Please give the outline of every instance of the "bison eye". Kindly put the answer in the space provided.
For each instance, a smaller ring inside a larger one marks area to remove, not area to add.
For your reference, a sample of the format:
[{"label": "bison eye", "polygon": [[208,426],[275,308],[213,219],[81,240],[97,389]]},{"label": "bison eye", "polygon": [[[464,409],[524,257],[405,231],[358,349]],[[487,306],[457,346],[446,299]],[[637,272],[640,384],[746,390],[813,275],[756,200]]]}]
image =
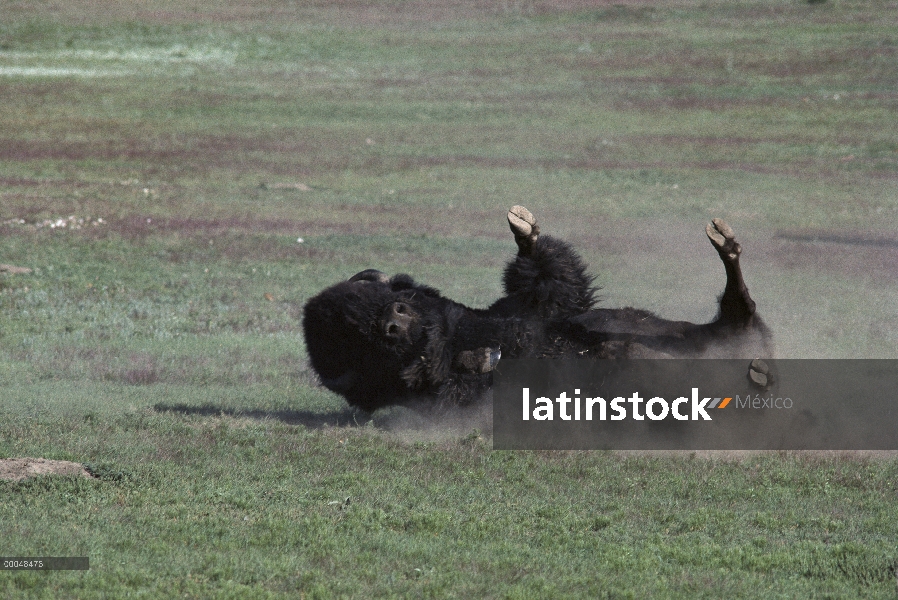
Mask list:
[{"label": "bison eye", "polygon": [[398,303],[396,306],[395,311],[399,314],[405,314],[406,310],[406,306],[404,304]]},{"label": "bison eye", "polygon": [[397,334],[399,330],[398,326],[394,324],[390,324],[388,328],[387,333],[390,335],[395,335]]}]

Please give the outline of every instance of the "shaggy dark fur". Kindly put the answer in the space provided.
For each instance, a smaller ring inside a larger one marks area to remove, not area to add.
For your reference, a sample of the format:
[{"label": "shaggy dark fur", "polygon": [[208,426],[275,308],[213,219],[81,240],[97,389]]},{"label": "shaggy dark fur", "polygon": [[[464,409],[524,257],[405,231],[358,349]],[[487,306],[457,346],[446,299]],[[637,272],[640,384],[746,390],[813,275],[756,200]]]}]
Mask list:
[{"label": "shaggy dark fur", "polygon": [[535,218],[523,207],[515,206],[507,215],[518,246],[518,254],[506,267],[503,280],[506,295],[486,309],[472,309],[444,297],[435,289],[416,283],[407,275],[388,276],[376,270],[366,270],[321,292],[305,304],[303,324],[311,364],[326,387],[344,396],[351,405],[370,411],[384,406],[422,401],[437,406],[463,405],[478,401],[490,387],[491,373],[500,358],[628,358],[689,357],[749,358],[770,354],[768,331],[756,313],[737,262],[741,249],[728,225],[716,218],[706,231],[725,265],[727,280],[717,319],[708,324],[668,321],[640,309],[596,309],[596,289],[579,256],[567,242],[540,234]]}]

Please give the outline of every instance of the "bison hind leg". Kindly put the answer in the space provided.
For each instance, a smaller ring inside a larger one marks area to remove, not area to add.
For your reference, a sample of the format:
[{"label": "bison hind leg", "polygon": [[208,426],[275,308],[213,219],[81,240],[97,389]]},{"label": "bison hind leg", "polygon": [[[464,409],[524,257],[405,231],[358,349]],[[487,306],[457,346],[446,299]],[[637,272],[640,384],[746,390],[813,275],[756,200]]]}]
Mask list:
[{"label": "bison hind leg", "polygon": [[717,324],[747,326],[752,322],[756,307],[745,284],[739,261],[742,250],[741,245],[736,241],[734,231],[723,219],[715,218],[706,227],[706,234],[718,253],[724,265],[727,277],[727,281],[724,292],[720,298],[720,313]]},{"label": "bison hind leg", "polygon": [[730,261],[737,261],[741,251],[741,246],[735,239],[735,232],[726,222],[718,218],[714,218],[706,227],[706,233],[712,243],[718,251],[725,262]]}]

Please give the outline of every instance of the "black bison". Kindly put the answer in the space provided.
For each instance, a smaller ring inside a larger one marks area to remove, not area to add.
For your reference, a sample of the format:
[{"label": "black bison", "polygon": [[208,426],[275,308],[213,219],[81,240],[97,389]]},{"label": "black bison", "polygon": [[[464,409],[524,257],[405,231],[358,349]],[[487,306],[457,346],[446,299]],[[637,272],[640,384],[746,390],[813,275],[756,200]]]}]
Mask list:
[{"label": "black bison", "polygon": [[519,250],[506,267],[503,280],[506,295],[485,309],[473,309],[442,296],[436,289],[419,284],[406,274],[390,276],[376,270],[366,270],[319,293],[304,306],[303,327],[311,364],[325,387],[344,396],[350,405],[369,411],[389,405],[417,403],[441,407],[474,403],[489,390],[492,370],[501,358],[637,358],[692,357],[747,358],[770,354],[769,333],[756,311],[738,265],[741,248],[731,227],[717,218],[705,230],[724,265],[727,278],[716,319],[706,324],[664,320],[647,311],[630,308],[614,309],[596,308],[596,288],[580,257],[567,242],[541,234],[535,218],[526,208],[515,205],[507,216]]}]

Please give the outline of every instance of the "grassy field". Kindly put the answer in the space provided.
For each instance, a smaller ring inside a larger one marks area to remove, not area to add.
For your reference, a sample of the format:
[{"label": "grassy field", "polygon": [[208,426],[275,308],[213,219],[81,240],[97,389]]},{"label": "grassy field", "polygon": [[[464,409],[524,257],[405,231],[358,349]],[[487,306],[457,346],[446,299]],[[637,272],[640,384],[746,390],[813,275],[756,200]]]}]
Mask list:
[{"label": "grassy field", "polygon": [[779,356],[793,358],[898,358],[898,92],[898,4],[886,1],[582,2],[577,0],[258,2],[31,2],[0,0],[0,262],[33,269],[32,274],[0,274],[0,457],[41,457],[87,463],[97,479],[57,477],[0,483],[0,556],[90,556],[88,572],[0,572],[0,597],[598,597],[895,598],[898,559],[898,460],[849,455],[651,456],[588,452],[494,452],[476,419],[434,424],[400,409],[362,419],[317,385],[307,365],[298,315],[306,298],[366,267],[406,272],[466,303],[484,307],[500,294],[501,267],[515,249],[503,215],[512,204],[524,204],[540,218],[544,230],[574,240],[597,275],[606,306],[639,306],[670,318],[709,319],[724,275],[702,229],[710,217],[725,217],[741,236],[747,283],[774,335]]}]

